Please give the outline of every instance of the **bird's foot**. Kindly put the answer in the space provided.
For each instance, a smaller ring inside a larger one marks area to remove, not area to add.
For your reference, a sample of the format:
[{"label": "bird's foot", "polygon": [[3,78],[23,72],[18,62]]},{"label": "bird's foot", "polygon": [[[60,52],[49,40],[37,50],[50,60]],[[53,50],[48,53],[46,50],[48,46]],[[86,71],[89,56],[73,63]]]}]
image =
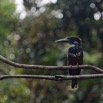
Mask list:
[{"label": "bird's foot", "polygon": [[77,62],[77,67],[79,67],[79,64]]},{"label": "bird's foot", "polygon": [[72,70],[72,65],[70,65],[70,66]]}]

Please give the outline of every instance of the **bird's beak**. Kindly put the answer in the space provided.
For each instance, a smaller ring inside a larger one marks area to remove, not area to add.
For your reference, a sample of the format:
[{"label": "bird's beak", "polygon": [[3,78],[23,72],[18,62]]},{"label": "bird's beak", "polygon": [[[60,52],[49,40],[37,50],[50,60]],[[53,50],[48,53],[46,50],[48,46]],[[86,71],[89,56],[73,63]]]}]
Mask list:
[{"label": "bird's beak", "polygon": [[54,41],[56,42],[67,43],[70,41],[66,38],[62,39],[61,39]]}]

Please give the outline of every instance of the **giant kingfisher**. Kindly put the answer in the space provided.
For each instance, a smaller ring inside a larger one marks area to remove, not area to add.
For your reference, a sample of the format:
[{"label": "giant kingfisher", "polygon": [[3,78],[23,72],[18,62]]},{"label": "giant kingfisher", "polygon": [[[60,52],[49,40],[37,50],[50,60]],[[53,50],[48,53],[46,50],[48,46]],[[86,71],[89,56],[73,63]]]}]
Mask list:
[{"label": "giant kingfisher", "polygon": [[[57,40],[56,41],[56,42],[67,43],[71,44],[70,45],[69,49],[68,49],[67,64],[68,65],[72,67],[72,65],[77,65],[78,66],[83,64],[83,50],[81,44],[81,39],[77,37],[71,36],[63,39]],[[69,74],[72,75],[79,75],[81,70],[82,69],[74,69],[72,70],[73,69],[69,70]],[[78,86],[77,79],[72,79],[71,86],[73,88],[77,88]]]}]

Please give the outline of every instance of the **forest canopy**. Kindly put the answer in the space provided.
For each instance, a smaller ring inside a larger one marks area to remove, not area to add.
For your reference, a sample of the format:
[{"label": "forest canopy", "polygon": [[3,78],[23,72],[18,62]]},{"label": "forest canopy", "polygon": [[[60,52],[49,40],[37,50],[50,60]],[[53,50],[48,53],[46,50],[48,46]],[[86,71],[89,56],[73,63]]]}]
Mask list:
[{"label": "forest canopy", "polygon": [[[55,65],[60,66],[67,65],[67,50],[69,46],[68,44],[58,44],[53,41],[58,39],[63,38],[70,36],[76,36],[82,38],[82,44],[84,52],[84,64],[89,64],[97,66],[103,68],[103,0],[0,0],[0,54],[4,56],[10,60],[20,63],[30,64],[51,65]],[[0,102],[3,103],[43,103],[70,103],[68,102],[75,103],[73,102],[80,103],[102,103],[103,99],[103,79],[97,79],[83,80],[79,81],[79,88],[75,91],[71,89],[70,85],[70,81],[63,81],[61,82],[44,80],[26,79],[8,79],[0,82]],[[45,70],[47,71],[39,70],[24,70],[21,68],[15,68],[2,63],[0,63],[0,71],[1,75],[4,74],[12,75],[19,74],[27,74],[50,75],[63,74],[68,75],[67,71],[59,71]],[[81,74],[85,74],[96,73],[89,70],[81,71]]]}]

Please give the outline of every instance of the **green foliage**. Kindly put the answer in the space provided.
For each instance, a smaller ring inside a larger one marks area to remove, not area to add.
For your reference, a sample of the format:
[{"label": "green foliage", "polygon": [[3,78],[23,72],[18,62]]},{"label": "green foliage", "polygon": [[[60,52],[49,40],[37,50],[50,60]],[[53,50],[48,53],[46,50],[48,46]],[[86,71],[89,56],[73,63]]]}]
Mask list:
[{"label": "green foliage", "polygon": [[[102,68],[103,66],[102,60],[103,56],[103,31],[102,16],[103,6],[102,0],[96,0],[92,1],[88,0],[59,0],[53,4],[52,2],[46,5],[41,6],[39,0],[28,0],[24,0],[25,11],[27,15],[24,19],[20,19],[18,14],[15,12],[16,6],[12,0],[0,0],[0,46],[1,54],[10,59],[16,62],[23,63],[31,64],[50,65],[66,65],[67,60],[66,58],[68,46],[63,44],[58,44],[54,42],[56,39],[61,38],[68,36],[77,36],[81,38],[83,42],[84,56],[84,64],[90,64],[98,66]],[[23,79],[8,79],[6,80],[0,81],[0,103],[76,103],[101,103],[103,100],[102,98],[103,86],[102,87],[103,82],[100,78],[100,80],[94,79],[96,80],[85,80],[79,81],[79,86],[78,90],[72,90],[70,86],[70,81],[61,81],[59,82],[43,80]],[[16,74],[39,74],[46,75],[65,74],[69,71],[55,71],[49,70],[51,71],[37,70],[23,70],[19,68],[15,69],[15,68],[2,63],[0,63],[0,73],[3,74],[15,75]],[[87,70],[81,73],[93,73],[95,72]],[[99,16],[99,18],[95,16]]]},{"label": "green foliage", "polygon": [[12,79],[10,80],[5,80],[1,82],[0,83],[0,88],[1,86],[0,91],[0,96],[1,94],[0,98],[0,102],[5,103],[18,103],[19,102],[20,103],[25,102],[26,103],[30,102],[31,98],[30,95],[32,95],[30,91],[25,85],[26,84],[23,84],[20,80]]}]

